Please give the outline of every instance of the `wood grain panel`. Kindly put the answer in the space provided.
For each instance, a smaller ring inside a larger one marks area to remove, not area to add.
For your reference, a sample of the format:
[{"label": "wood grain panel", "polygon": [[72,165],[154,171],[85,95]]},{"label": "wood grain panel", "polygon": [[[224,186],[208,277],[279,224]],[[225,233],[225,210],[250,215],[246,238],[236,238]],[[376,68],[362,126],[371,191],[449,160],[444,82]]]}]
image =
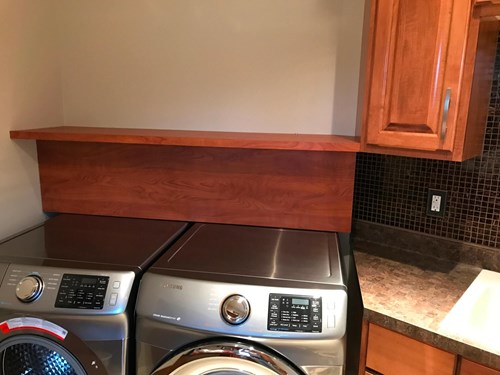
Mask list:
[{"label": "wood grain panel", "polygon": [[455,371],[455,355],[436,348],[374,324],[370,324],[368,336],[368,346],[366,364],[367,368],[374,370],[385,375],[420,375],[424,374],[435,375],[453,375]]},{"label": "wood grain panel", "polygon": [[462,359],[461,364],[459,375],[500,375],[500,369],[496,370],[465,359]]},{"label": "wood grain panel", "polygon": [[496,4],[500,4],[500,0],[476,0],[474,5],[476,6],[479,5],[485,5]]},{"label": "wood grain panel", "polygon": [[483,18],[495,17],[500,15],[500,1],[496,0],[476,0],[475,4],[474,13],[475,16]]},{"label": "wood grain panel", "polygon": [[[366,130],[366,143],[374,145],[425,150],[449,149],[440,141],[441,109],[446,89],[450,87],[456,92],[460,73],[449,67],[452,58],[456,58],[454,49],[462,50],[459,46],[451,45],[450,36],[452,29],[451,13],[459,22],[466,21],[467,9],[465,4],[448,0],[432,1],[432,2],[404,0],[375,0],[371,16],[376,20],[372,26],[371,62],[370,73],[372,77],[369,89],[368,122],[365,126]],[[460,63],[460,56],[456,57]]]},{"label": "wood grain panel", "polygon": [[368,342],[369,326],[369,322],[363,318],[362,325],[361,340],[359,362],[358,375],[362,375],[368,373],[366,369],[366,362],[367,348]]},{"label": "wood grain panel", "polygon": [[[458,105],[454,106],[455,110],[450,110],[450,115],[448,125],[447,139],[453,140],[453,150],[449,152],[444,150],[437,150],[429,151],[413,149],[391,148],[368,144],[363,144],[363,151],[368,152],[456,161],[462,161],[481,154],[484,136],[491,84],[493,77],[493,64],[496,52],[496,39],[500,25],[498,20],[482,20],[480,23],[478,17],[471,17],[469,24],[464,61],[462,67],[461,90],[458,100]],[[463,22],[452,21],[452,25],[459,29],[463,27]],[[364,126],[371,126],[368,117],[364,117]],[[454,36],[450,43],[464,43],[457,41],[458,37]],[[365,103],[365,111],[368,111],[368,103]],[[461,49],[456,47],[455,49],[459,53]],[[453,70],[457,71],[458,67]]]},{"label": "wood grain panel", "polygon": [[360,150],[359,139],[355,137],[331,135],[311,134],[250,133],[237,132],[193,131],[154,129],[109,128],[61,126],[57,127],[23,130],[12,130],[9,135],[13,139],[30,139],[39,140],[112,143],[186,146],[236,148],[292,150],[328,151],[341,152],[356,152]]},{"label": "wood grain panel", "polygon": [[[365,104],[364,128],[362,142],[362,151],[418,156],[454,160],[459,160],[470,152],[455,151],[464,145],[466,117],[459,118],[468,107],[474,62],[479,18],[471,16],[471,2],[446,0],[433,1],[389,0],[374,0],[371,13],[369,55],[367,73],[370,77]],[[449,96],[450,100],[446,126],[444,126],[444,104]],[[403,150],[414,150],[414,154]],[[466,63],[466,53],[470,58]]]},{"label": "wood grain panel", "polygon": [[49,212],[59,212],[227,223],[338,231],[350,231],[351,225],[355,160],[355,153],[237,149],[68,142],[37,141],[43,209]]},{"label": "wood grain panel", "polygon": [[[496,56],[496,51],[498,32],[500,28],[500,24],[498,20],[492,21],[484,21],[479,24],[475,23],[471,23],[471,27],[479,27],[479,32],[469,33],[468,49],[465,62],[466,65],[474,66],[473,69],[466,67],[464,70],[464,90],[466,90],[468,95],[463,95],[460,103],[458,124],[466,123],[465,130],[464,127],[457,127],[456,146],[457,150],[463,150],[463,154],[459,158],[465,160],[480,154],[482,152],[487,118],[490,99],[492,82],[494,73],[494,64]],[[464,143],[459,142],[464,138]],[[465,137],[461,134],[465,132]]]},{"label": "wood grain panel", "polygon": [[[397,14],[392,25],[393,30],[391,40],[394,57],[393,64],[390,68],[393,74],[390,78],[392,82],[391,92],[386,98],[389,102],[388,117],[388,126],[397,125],[405,127],[421,127],[422,132],[435,132],[437,129],[430,129],[428,122],[429,103],[432,102],[430,96],[433,92],[434,78],[443,72],[436,72],[436,65],[443,69],[442,64],[435,64],[437,59],[436,53],[441,49],[435,45],[442,45],[444,37],[446,43],[447,35],[440,35],[439,30],[441,15],[443,11],[439,3],[435,1],[424,1],[400,0],[394,3],[397,7]],[[425,18],[425,25],[422,24]]]}]

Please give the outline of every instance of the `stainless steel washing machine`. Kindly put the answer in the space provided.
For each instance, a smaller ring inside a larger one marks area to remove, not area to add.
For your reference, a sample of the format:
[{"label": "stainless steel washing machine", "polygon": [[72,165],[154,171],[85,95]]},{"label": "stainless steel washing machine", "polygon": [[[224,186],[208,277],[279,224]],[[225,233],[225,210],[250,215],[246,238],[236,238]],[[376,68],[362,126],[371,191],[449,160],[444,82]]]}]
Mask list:
[{"label": "stainless steel washing machine", "polygon": [[343,260],[341,235],[334,233],[209,224],[196,224],[163,256],[145,274],[140,285],[137,307],[137,374],[216,375],[241,374],[292,375],[296,374],[323,375],[344,374],[347,361],[347,314],[349,294],[347,264]]},{"label": "stainless steel washing machine", "polygon": [[135,372],[133,313],[139,278],[148,265],[159,257],[186,228],[186,223],[153,220],[103,217],[80,215],[59,215],[38,226],[0,244],[0,374],[7,375],[33,374],[40,375],[88,375],[92,374],[115,375]]}]

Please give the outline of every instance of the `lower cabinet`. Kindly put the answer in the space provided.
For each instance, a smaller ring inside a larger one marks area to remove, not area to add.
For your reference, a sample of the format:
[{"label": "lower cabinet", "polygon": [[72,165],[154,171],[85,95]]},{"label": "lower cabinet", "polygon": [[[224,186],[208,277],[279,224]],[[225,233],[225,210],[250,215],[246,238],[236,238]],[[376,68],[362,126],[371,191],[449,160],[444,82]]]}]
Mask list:
[{"label": "lower cabinet", "polygon": [[360,356],[366,360],[366,366],[360,366],[359,375],[500,375],[500,369],[493,369],[437,348],[375,324],[364,321],[363,328],[363,344]]},{"label": "lower cabinet", "polygon": [[460,367],[460,370],[459,375],[500,375],[500,370],[498,370],[492,369],[471,361],[464,359],[462,359]]},{"label": "lower cabinet", "polygon": [[366,359],[366,374],[371,374],[373,369],[375,374],[392,375],[454,375],[455,371],[456,355],[436,348],[392,331],[373,324],[369,324],[368,333],[368,343]]}]

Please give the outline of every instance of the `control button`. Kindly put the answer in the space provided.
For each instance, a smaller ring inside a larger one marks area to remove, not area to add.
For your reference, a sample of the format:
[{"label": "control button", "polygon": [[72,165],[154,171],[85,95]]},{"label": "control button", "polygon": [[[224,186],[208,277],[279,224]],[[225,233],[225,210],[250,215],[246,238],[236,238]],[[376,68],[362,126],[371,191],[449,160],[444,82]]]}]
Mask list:
[{"label": "control button", "polygon": [[276,327],[278,326],[278,322],[275,320],[270,320],[269,322],[269,326],[272,327]]},{"label": "control button", "polygon": [[328,315],[327,318],[327,328],[335,328],[335,316],[333,315]]},{"label": "control button", "polygon": [[312,318],[313,321],[319,321],[319,316],[317,315],[313,315]]},{"label": "control button", "polygon": [[334,310],[335,308],[335,302],[333,301],[328,301],[327,306],[328,309],[330,310]]},{"label": "control button", "polygon": [[274,318],[274,319],[278,318],[278,313],[276,311],[272,311],[270,314],[270,318]]},{"label": "control button", "polygon": [[280,322],[279,325],[280,328],[288,328],[290,327],[290,323],[288,323]]},{"label": "control button", "polygon": [[244,297],[240,295],[232,295],[227,298],[223,303],[221,309],[221,314],[224,320],[228,323],[232,325],[236,325],[244,323],[250,315],[250,306],[248,300]]},{"label": "control button", "polygon": [[290,327],[294,329],[298,329],[300,328],[300,324],[294,323],[292,323],[291,322]]},{"label": "control button", "polygon": [[112,293],[110,298],[109,303],[111,306],[115,306],[117,302],[118,294],[119,293]]},{"label": "control button", "polygon": [[39,298],[42,293],[43,289],[43,281],[39,276],[35,275],[29,275],[20,280],[17,285],[15,293],[17,298],[22,302],[28,303],[34,301]]},{"label": "control button", "polygon": [[114,281],[113,284],[113,289],[119,289],[120,287],[120,281]]},{"label": "control button", "polygon": [[278,310],[278,305],[276,303],[272,303],[274,304],[271,304],[270,309],[273,310]]}]

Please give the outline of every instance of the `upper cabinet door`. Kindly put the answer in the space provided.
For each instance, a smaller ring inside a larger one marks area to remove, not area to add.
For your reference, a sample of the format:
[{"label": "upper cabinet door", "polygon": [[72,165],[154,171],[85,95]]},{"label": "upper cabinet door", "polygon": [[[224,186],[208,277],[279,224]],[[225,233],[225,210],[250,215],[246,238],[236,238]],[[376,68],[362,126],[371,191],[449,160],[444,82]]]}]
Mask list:
[{"label": "upper cabinet door", "polygon": [[435,150],[452,151],[454,145],[455,127],[468,28],[472,1],[462,0],[374,0],[372,3],[371,40],[368,77],[368,103],[365,115],[365,144],[378,146],[431,151]]}]

